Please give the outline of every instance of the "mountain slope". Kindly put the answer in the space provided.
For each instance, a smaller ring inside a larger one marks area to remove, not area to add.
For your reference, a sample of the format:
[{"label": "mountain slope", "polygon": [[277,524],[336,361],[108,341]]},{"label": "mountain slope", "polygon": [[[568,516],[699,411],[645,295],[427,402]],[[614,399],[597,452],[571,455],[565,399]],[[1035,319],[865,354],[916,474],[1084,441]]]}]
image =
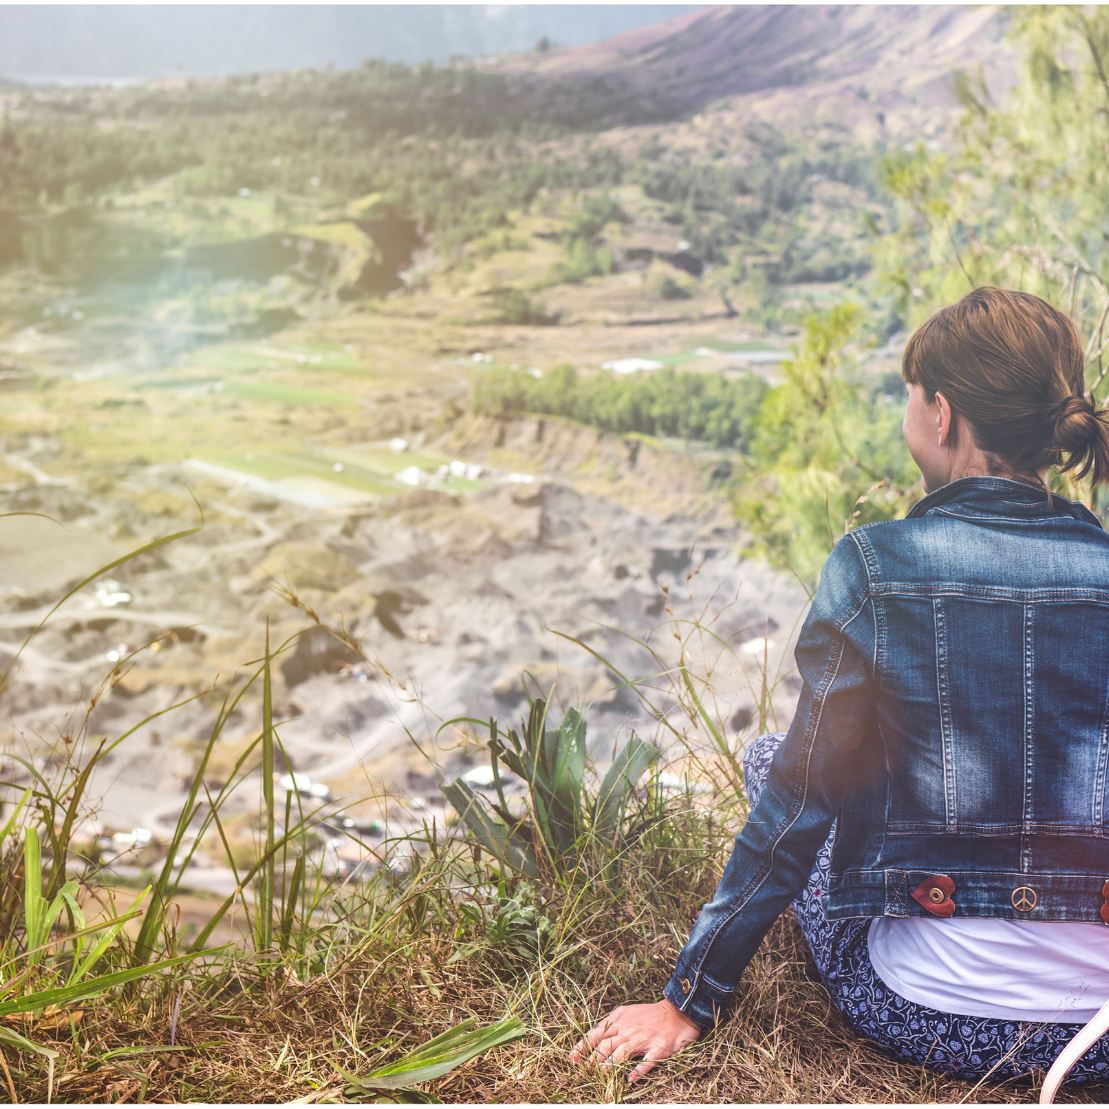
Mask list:
[{"label": "mountain slope", "polygon": [[596,44],[555,51],[543,57],[515,55],[488,66],[517,77],[546,98],[548,106],[573,117],[607,99],[609,115],[630,123],[674,118],[725,98],[788,89],[881,96],[930,107],[947,107],[953,103],[947,79],[954,70],[982,67],[998,86],[1008,84],[1012,53],[1003,40],[1008,19],[1003,9],[987,7],[759,5],[704,8],[654,26],[636,29]]}]

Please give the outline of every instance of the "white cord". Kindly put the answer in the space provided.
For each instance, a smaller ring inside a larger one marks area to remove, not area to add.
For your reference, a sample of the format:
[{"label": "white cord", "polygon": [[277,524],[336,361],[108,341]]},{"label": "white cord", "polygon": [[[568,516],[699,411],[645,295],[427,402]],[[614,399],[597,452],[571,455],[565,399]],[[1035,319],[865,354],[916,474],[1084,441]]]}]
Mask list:
[{"label": "white cord", "polygon": [[1038,1104],[1045,1105],[1052,1104],[1057,1091],[1069,1072],[1079,1060],[1099,1038],[1109,1030],[1109,1000],[1099,1011],[1074,1037],[1056,1059],[1045,1077]]}]

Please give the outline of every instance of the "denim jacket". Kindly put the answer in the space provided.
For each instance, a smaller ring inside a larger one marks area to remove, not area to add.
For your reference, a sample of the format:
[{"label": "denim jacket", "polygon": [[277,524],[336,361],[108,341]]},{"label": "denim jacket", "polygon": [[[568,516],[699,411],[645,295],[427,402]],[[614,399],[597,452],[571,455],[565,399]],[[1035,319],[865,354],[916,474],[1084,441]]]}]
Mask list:
[{"label": "denim jacket", "polygon": [[904,520],[864,525],[842,538],[826,562],[795,652],[803,686],[794,720],[772,763],[763,793],[740,833],[713,900],[702,910],[663,995],[693,1020],[709,1028],[730,1004],[743,970],[772,923],[806,884],[818,851],[836,824],[829,887],[822,897],[827,918],[922,915],[1109,922],[1109,537],[1088,509],[1023,482],[973,476],[952,482],[918,501]]}]

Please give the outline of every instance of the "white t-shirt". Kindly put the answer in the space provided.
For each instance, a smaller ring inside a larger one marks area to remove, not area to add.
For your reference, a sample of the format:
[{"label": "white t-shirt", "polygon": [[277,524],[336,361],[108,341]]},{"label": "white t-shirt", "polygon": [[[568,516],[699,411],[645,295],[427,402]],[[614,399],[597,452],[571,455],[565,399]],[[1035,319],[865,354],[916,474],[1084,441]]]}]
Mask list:
[{"label": "white t-shirt", "polygon": [[867,938],[872,964],[885,985],[908,1000],[946,1013],[991,1018],[1085,1024],[1109,999],[1109,926],[1098,922],[1041,922],[986,918],[878,917],[873,920]]}]

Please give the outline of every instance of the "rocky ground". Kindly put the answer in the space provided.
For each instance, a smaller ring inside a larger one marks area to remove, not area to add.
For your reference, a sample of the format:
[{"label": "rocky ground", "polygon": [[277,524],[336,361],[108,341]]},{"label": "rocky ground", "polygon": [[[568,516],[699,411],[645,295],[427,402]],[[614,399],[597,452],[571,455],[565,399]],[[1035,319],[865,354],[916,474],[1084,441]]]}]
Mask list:
[{"label": "rocky ground", "polygon": [[[88,792],[100,805],[87,830],[131,848],[130,830],[147,829],[154,843],[169,836],[228,683],[262,655],[267,622],[275,650],[274,689],[286,770],[305,775],[363,823],[368,848],[388,818],[403,825],[442,811],[438,783],[479,766],[481,727],[443,724],[456,718],[517,722],[530,692],[584,710],[593,758],[602,766],[632,729],[655,736],[660,730],[624,678],[647,679],[642,691],[697,743],[696,726],[682,717],[660,663],[677,661],[677,628],[695,670],[710,671],[717,715],[732,742],[750,733],[764,659],[778,683],[773,701],[786,719],[797,692],[787,650],[806,598],[797,585],[736,553],[741,538],[709,497],[688,498],[692,510],[661,515],[572,488],[557,472],[463,497],[427,488],[371,504],[316,509],[271,496],[260,484],[200,484],[204,528],[98,575],[51,615],[56,599],[95,568],[178,529],[164,501],[199,483],[186,466],[134,464],[93,480],[48,478],[28,451],[8,459],[27,476],[0,489],[2,511],[44,513],[0,519],[6,591],[0,610],[0,648],[12,658],[42,620],[13,667],[7,748],[47,775],[73,756],[85,759],[101,737],[124,737],[92,775]],[[252,689],[230,717],[210,762],[205,781],[213,790],[227,783],[236,759],[260,728],[260,696]],[[520,420],[486,443],[486,455],[504,452],[550,451],[551,436]],[[255,761],[225,810],[246,836],[261,790]],[[640,462],[639,503],[666,505],[661,464],[646,454]],[[481,453],[481,427],[470,422],[460,432],[471,458]],[[11,761],[8,779],[25,785],[30,771]],[[548,461],[573,458],[573,443],[563,443]],[[669,490],[682,489],[679,465],[673,465]],[[229,883],[227,874],[211,873],[214,888]],[[617,439],[605,449],[627,452]]]}]

